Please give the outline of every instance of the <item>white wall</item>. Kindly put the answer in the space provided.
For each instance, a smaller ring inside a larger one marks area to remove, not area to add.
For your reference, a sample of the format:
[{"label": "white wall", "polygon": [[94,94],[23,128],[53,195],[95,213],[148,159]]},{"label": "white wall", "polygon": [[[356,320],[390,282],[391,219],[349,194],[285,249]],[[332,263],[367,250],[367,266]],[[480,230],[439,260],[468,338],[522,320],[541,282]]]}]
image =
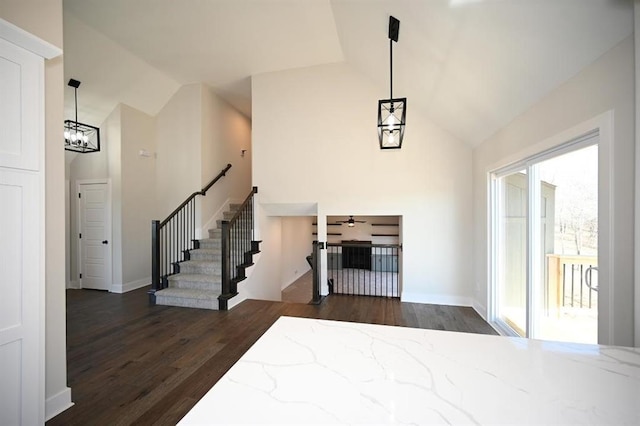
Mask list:
[{"label": "white wall", "polygon": [[[487,222],[487,173],[532,146],[612,109],[614,120],[613,127],[614,139],[611,145],[612,161],[610,165],[602,157],[604,150],[600,150],[599,174],[611,174],[613,190],[610,194],[613,208],[599,211],[601,239],[611,230],[614,245],[611,253],[598,253],[601,259],[610,258],[609,267],[615,279],[605,284],[601,275],[601,286],[609,286],[608,294],[600,293],[599,328],[599,342],[620,345],[633,345],[633,233],[634,179],[634,44],[630,36],[587,68],[548,95],[511,123],[475,149],[473,158],[474,206],[474,261],[475,297],[481,312],[486,313],[487,303],[487,243],[488,239]],[[608,189],[600,187],[601,199]]]},{"label": "white wall", "polygon": [[317,238],[313,234],[317,228],[311,224],[315,221],[315,217],[282,217],[281,222],[281,289],[284,289],[311,269],[305,258],[312,253],[312,243]]},{"label": "white wall", "polygon": [[261,242],[260,247],[261,252],[258,256],[254,256],[255,265],[247,270],[248,278],[238,284],[238,295],[229,301],[229,307],[235,306],[246,299],[251,299],[281,301],[281,287],[280,282],[282,274],[282,260],[281,255],[283,247],[282,240],[282,218],[278,217],[272,217],[265,214],[257,214],[256,220],[260,230],[260,238]]},{"label": "white wall", "polygon": [[[227,200],[234,201],[243,201],[251,190],[251,124],[248,119],[215,94],[209,87],[202,85],[202,114],[201,176],[200,188],[205,186],[229,163],[233,165],[225,177],[217,182],[201,201],[203,227],[210,228],[215,227],[215,220],[223,217],[214,217],[220,208]],[[207,229],[203,229],[202,234],[206,236]],[[242,150],[246,150],[244,156],[240,155]]]},{"label": "white wall", "polygon": [[[405,141],[401,150],[383,151],[379,149],[376,126],[378,99],[385,96],[386,88],[375,88],[345,64],[328,65],[253,76],[253,182],[259,187],[261,203],[318,203],[318,222],[326,221],[326,215],[390,215],[403,217],[404,239],[404,285],[403,300],[460,304],[471,304],[471,262],[460,260],[471,258],[472,213],[471,178],[471,149],[431,123],[408,101]],[[265,283],[273,278],[264,276]]]},{"label": "white wall", "polygon": [[[45,335],[46,349],[45,395],[46,401],[45,414],[48,419],[61,410],[67,408],[71,402],[71,393],[67,386],[66,365],[65,249],[65,215],[64,162],[63,147],[60,141],[60,123],[64,122],[63,109],[63,58],[59,57],[45,62],[45,237],[46,326]],[[0,17],[18,26],[58,47],[63,48],[62,15],[62,0],[0,0]]]}]

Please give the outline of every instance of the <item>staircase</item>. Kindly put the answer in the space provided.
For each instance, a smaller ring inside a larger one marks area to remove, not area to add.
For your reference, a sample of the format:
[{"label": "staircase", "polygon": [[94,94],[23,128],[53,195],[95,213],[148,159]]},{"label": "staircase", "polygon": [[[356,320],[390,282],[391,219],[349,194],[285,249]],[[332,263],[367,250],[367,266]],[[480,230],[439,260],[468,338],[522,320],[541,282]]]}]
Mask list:
[{"label": "staircase", "polygon": [[[195,244],[195,248],[184,253],[187,260],[177,263],[174,269],[177,273],[167,276],[168,287],[155,292],[155,304],[163,305],[218,310],[220,303],[219,298],[222,293],[222,220],[218,220],[216,229],[209,229],[209,238],[198,240]],[[255,241],[245,253],[240,253],[235,249],[236,253],[244,257],[244,262],[237,267],[237,276],[233,280],[235,285],[246,278],[245,269],[253,265],[252,259],[253,255],[259,253],[258,245]],[[240,204],[231,204],[229,211],[224,212],[224,220],[232,218],[239,208]]]}]

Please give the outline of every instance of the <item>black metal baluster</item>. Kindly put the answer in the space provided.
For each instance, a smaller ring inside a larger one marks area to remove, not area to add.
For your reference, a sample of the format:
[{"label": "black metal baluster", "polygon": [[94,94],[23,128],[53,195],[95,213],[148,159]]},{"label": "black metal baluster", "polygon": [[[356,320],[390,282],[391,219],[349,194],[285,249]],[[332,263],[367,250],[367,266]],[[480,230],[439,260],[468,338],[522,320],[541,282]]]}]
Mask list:
[{"label": "black metal baluster", "polygon": [[583,264],[579,265],[580,273],[580,308],[584,307],[583,306],[583,283],[584,285],[583,277],[584,279],[583,272]]}]

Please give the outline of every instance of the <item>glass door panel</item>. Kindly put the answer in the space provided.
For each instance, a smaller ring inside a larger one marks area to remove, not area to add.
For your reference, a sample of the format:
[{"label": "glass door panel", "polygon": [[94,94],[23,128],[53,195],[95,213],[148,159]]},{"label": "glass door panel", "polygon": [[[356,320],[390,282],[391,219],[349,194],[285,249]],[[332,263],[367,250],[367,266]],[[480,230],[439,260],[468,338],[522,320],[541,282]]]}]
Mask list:
[{"label": "glass door panel", "polygon": [[527,212],[528,186],[526,170],[521,171],[500,177],[497,182],[498,194],[498,246],[497,279],[497,318],[521,336],[526,336],[527,300],[527,289],[526,285],[527,271]]},{"label": "glass door panel", "polygon": [[536,298],[533,304],[534,338],[597,344],[597,312],[598,294],[597,290],[598,244],[598,146],[594,145],[543,161],[534,166],[538,177],[537,184],[541,194],[540,217],[540,247],[535,248],[540,258],[538,264],[541,269],[538,282],[534,283]]}]

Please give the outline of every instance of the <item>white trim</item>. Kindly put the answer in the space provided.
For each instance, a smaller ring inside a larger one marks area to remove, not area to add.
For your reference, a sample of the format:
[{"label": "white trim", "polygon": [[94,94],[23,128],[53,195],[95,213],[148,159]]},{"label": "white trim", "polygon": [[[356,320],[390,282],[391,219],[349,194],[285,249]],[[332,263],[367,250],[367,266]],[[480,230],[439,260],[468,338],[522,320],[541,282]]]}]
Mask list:
[{"label": "white trim", "polygon": [[74,405],[71,398],[71,388],[67,387],[55,395],[54,395],[46,399],[45,404],[45,420],[47,421],[51,419],[69,408]]},{"label": "white trim", "polygon": [[5,20],[0,18],[0,38],[4,39],[45,59],[52,59],[62,54],[62,50],[56,46],[42,39]]},{"label": "white trim", "polygon": [[403,292],[401,296],[401,301],[403,302],[427,304],[431,304],[453,306],[473,307],[473,299],[469,297],[445,295],[433,295],[421,293],[413,293]]},{"label": "white trim", "polygon": [[585,121],[569,129],[552,136],[530,146],[518,152],[508,156],[494,163],[487,168],[487,172],[501,172],[501,170],[514,164],[523,163],[523,161],[538,158],[544,151],[555,152],[555,148],[570,141],[581,142],[583,137],[592,133],[594,129],[598,129],[602,138],[602,128],[613,123],[613,110],[609,110],[591,119]]},{"label": "white trim", "polygon": [[238,295],[228,300],[228,302],[227,309],[230,310],[244,301],[248,299],[247,295],[242,293],[243,292],[239,291]]},{"label": "white trim", "polygon": [[150,277],[146,277],[141,279],[136,280],[123,284],[119,284],[113,283],[111,286],[110,292],[115,293],[124,293],[141,288],[146,286],[150,286],[152,281]]},{"label": "white trim", "polygon": [[109,266],[107,270],[106,282],[108,283],[109,291],[112,291],[113,283],[113,247],[112,222],[112,195],[111,180],[108,178],[100,178],[98,179],[86,179],[76,180],[76,193],[72,195],[76,204],[76,216],[77,228],[75,238],[77,241],[77,268],[76,272],[78,275],[77,280],[79,284],[78,288],[82,289],[82,280],[79,276],[82,265],[82,241],[79,237],[82,227],[82,219],[80,198],[75,195],[81,192],[81,185],[105,184],[107,188],[106,222],[107,228],[106,235],[110,243],[107,252]]},{"label": "white trim", "polygon": [[67,289],[81,289],[80,282],[77,280],[72,280],[67,283]]},{"label": "white trim", "polygon": [[65,273],[66,289],[73,288],[73,281],[71,278],[71,236],[70,232],[71,226],[70,216],[71,212],[70,202],[71,198],[70,199],[71,188],[69,179],[65,179]]}]

